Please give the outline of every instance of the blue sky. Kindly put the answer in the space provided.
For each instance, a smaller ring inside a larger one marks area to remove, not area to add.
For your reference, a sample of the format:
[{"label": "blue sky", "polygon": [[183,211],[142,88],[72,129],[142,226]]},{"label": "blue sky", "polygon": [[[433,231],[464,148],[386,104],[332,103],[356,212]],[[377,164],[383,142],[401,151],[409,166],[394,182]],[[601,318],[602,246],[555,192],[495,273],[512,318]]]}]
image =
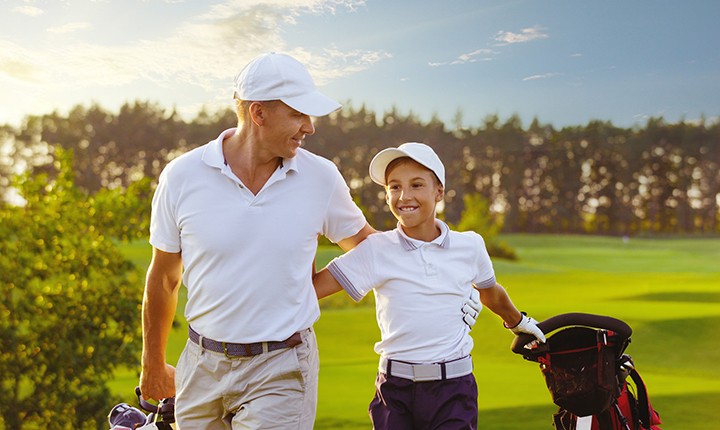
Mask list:
[{"label": "blue sky", "polygon": [[239,69],[257,54],[268,51],[288,52],[307,64],[324,93],[357,107],[363,104],[381,114],[395,106],[402,114],[413,112],[424,120],[435,114],[449,125],[460,111],[463,125],[479,126],[488,115],[498,115],[502,121],[517,113],[526,127],[535,118],[555,126],[582,125],[593,119],[612,121],[617,126],[643,125],[648,118],[661,116],[670,121],[720,118],[720,0],[492,0],[227,0],[223,1],[175,0],[0,0],[0,123],[18,124],[25,115],[67,110],[74,105],[96,102],[113,112],[126,101],[150,100],[191,118],[202,105],[215,109],[231,105],[232,79]]}]

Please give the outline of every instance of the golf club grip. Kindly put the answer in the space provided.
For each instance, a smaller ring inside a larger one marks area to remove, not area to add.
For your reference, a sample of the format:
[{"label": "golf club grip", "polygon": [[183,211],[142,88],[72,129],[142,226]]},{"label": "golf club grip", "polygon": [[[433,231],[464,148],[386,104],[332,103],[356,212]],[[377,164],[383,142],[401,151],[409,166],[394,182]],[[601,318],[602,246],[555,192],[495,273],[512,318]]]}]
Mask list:
[{"label": "golf club grip", "polygon": [[[560,328],[572,326],[584,326],[594,328],[609,330],[615,332],[625,340],[629,339],[632,334],[632,330],[630,326],[622,321],[611,317],[599,315],[583,313],[567,313],[555,316],[538,323],[538,326],[546,335]],[[523,355],[529,351],[523,347],[535,339],[532,334],[521,333],[515,337],[512,343],[511,348],[514,353]]]},{"label": "golf club grip", "polygon": [[174,410],[174,398],[161,399],[163,400],[157,405],[149,402],[143,397],[139,386],[135,388],[135,392],[138,399],[139,406],[146,412],[157,413],[161,414],[165,413],[170,409]]}]

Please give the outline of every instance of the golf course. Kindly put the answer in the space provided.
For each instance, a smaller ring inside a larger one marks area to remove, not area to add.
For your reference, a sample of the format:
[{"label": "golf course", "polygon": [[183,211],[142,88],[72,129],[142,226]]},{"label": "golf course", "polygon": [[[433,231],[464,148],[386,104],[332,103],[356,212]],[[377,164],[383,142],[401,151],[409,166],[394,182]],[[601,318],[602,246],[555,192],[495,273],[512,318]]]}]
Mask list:
[{"label": "golf course", "polygon": [[[582,312],[612,316],[628,323],[633,329],[632,341],[626,352],[631,355],[647,386],[651,402],[663,420],[662,429],[698,429],[717,428],[714,406],[720,405],[720,249],[720,238],[676,237],[634,238],[513,234],[500,237],[518,252],[519,261],[493,259],[497,279],[508,291],[517,307],[538,320],[569,312]],[[372,297],[367,297],[364,303],[356,304],[343,292],[321,301],[322,314],[315,326],[320,347],[321,367],[316,429],[370,429],[367,406],[373,395],[378,358],[372,347],[379,338]],[[500,318],[484,309],[471,333],[475,342],[473,351],[474,371],[479,387],[479,428],[485,430],[552,429],[552,415],[556,410],[537,364],[525,360],[509,351],[513,335],[502,327]],[[175,327],[170,339],[168,357],[172,365],[177,359],[187,338],[187,326],[182,315],[185,292],[183,288]],[[133,390],[137,383],[138,369],[126,369],[117,373],[111,387],[113,392],[134,403]],[[141,241],[123,245],[123,253],[143,271],[148,265],[151,249],[147,243]],[[316,264],[321,267],[341,251],[334,247],[320,247]]]}]

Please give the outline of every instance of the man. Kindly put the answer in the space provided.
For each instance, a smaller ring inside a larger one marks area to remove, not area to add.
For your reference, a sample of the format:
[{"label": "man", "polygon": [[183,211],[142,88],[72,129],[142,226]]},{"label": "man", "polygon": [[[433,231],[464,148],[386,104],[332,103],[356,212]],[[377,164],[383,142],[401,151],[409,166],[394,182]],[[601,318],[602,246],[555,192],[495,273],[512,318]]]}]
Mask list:
[{"label": "man", "polygon": [[[347,185],[333,163],[300,148],[305,137],[315,132],[311,116],[325,116],[341,106],[318,91],[305,67],[292,57],[274,52],[255,57],[237,76],[235,81],[238,127],[222,132],[218,138],[173,160],[162,172],[153,200],[150,233],[153,255],[147,275],[143,306],[143,351],[140,384],[144,397],[156,399],[176,396],[176,418],[181,429],[274,428],[312,429],[317,401],[318,353],[312,326],[320,313],[311,281],[318,235],[324,235],[348,251],[374,231],[352,200]],[[185,316],[190,326],[189,339],[175,369],[166,363],[165,350],[181,283],[186,284],[188,295]]]}]

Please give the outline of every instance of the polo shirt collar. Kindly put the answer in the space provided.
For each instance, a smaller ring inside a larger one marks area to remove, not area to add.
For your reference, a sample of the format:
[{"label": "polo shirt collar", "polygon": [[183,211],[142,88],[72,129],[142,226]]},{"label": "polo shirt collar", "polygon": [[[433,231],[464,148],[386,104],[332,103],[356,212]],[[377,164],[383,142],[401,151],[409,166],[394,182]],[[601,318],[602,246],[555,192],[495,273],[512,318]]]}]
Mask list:
[{"label": "polo shirt collar", "polygon": [[215,139],[209,142],[203,151],[202,160],[209,166],[214,167],[222,170],[225,164],[225,160],[222,148],[222,141],[230,135],[236,132],[237,128],[231,128],[224,131]]},{"label": "polo shirt collar", "polygon": [[[224,131],[215,139],[209,142],[203,152],[202,159],[208,166],[217,168],[223,170],[226,164],[224,155],[222,142],[230,135],[236,132],[237,128],[231,128]],[[283,158],[281,164],[281,168],[287,172],[293,170],[298,172],[297,157],[292,158]]]},{"label": "polo shirt collar", "polygon": [[446,223],[438,219],[435,219],[435,224],[441,231],[440,235],[431,242],[425,242],[417,239],[411,238],[404,233],[399,222],[396,229],[401,246],[407,251],[411,251],[417,249],[426,244],[431,243],[445,249],[449,248],[449,228]]}]

